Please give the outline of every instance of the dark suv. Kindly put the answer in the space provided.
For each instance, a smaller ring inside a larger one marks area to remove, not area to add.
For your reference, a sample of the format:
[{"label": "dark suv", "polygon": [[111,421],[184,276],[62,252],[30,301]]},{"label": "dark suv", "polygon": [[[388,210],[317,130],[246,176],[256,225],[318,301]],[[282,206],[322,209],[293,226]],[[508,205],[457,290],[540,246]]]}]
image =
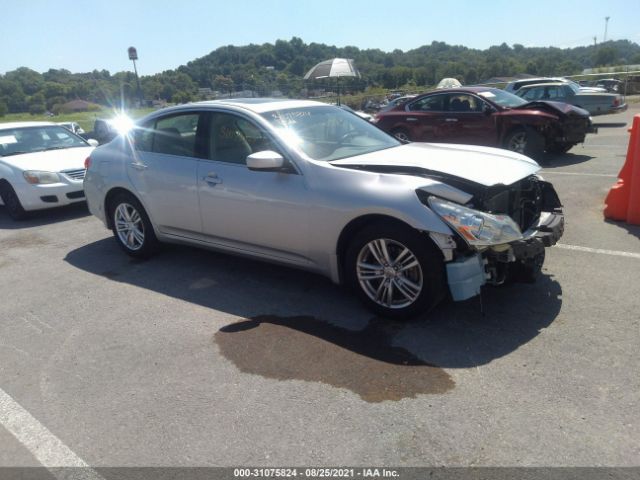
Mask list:
[{"label": "dark suv", "polygon": [[586,110],[563,103],[544,101],[528,102],[514,95],[499,89],[478,87],[465,87],[455,89],[437,90],[417,97],[388,111],[379,113],[373,121],[378,127],[404,141],[469,144],[504,148],[536,158],[545,151],[551,153],[564,153],[577,144],[583,142],[587,133],[597,133]]}]

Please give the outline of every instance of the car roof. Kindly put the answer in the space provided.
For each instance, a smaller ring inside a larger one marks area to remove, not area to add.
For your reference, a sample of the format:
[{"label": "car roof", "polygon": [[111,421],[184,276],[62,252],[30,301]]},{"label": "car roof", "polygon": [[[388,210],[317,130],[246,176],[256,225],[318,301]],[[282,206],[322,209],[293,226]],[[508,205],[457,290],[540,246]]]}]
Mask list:
[{"label": "car roof", "polygon": [[466,87],[459,87],[443,89],[436,89],[417,96],[429,95],[433,94],[454,93],[476,93],[490,91],[504,91],[493,87],[471,86]]},{"label": "car roof", "polygon": [[48,126],[57,125],[52,122],[10,122],[8,123],[0,123],[0,129],[7,129],[24,128],[31,127]]},{"label": "car roof", "polygon": [[563,82],[551,82],[547,83],[543,83],[527,85],[520,88],[523,89],[530,89],[536,87],[540,87],[545,86],[543,87],[559,86],[563,86],[567,84]]},{"label": "car roof", "polygon": [[180,110],[186,107],[221,107],[219,106],[240,108],[251,111],[255,113],[260,114],[271,111],[294,108],[300,108],[316,106],[328,106],[325,103],[307,100],[276,99],[270,98],[240,98],[236,99],[195,102],[161,110],[161,112],[169,112],[173,110]]},{"label": "car roof", "polygon": [[534,77],[532,78],[526,78],[515,80],[508,83],[512,84],[516,84],[526,82],[531,82],[531,81],[535,82],[544,81],[543,83],[549,83],[546,81],[557,82],[568,83],[571,81],[565,78],[559,77]]}]

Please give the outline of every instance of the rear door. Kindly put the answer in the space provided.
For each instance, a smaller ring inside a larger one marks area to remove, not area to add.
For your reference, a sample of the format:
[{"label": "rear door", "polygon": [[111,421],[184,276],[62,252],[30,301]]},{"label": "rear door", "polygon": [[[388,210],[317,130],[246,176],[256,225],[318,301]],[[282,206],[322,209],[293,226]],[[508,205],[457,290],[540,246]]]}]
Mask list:
[{"label": "rear door", "polygon": [[127,168],[129,177],[153,222],[162,232],[179,235],[202,232],[199,208],[197,189],[197,179],[198,157],[203,155],[198,138],[201,133],[205,114],[195,111],[189,111],[158,118],[137,129],[135,135],[135,151],[134,160],[128,163]]}]

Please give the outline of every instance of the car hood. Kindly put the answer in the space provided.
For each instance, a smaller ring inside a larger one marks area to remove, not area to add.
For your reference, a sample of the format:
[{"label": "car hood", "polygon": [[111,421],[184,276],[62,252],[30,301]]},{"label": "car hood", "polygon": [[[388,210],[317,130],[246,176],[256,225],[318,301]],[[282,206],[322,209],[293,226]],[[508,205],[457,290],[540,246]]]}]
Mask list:
[{"label": "car hood", "polygon": [[597,87],[580,87],[578,92],[591,93],[605,93],[606,89],[605,88]]},{"label": "car hood", "polygon": [[513,110],[542,110],[546,111],[559,112],[566,115],[579,115],[589,117],[589,112],[579,107],[567,103],[551,101],[533,101],[526,104],[513,108]]},{"label": "car hood", "polygon": [[82,147],[70,148],[62,150],[54,150],[30,153],[10,156],[0,157],[0,161],[21,170],[36,170],[57,172],[59,171],[75,169],[84,169],[84,161],[94,148],[95,147]]},{"label": "car hood", "polygon": [[379,171],[382,167],[387,173],[428,174],[433,172],[456,177],[486,186],[491,186],[500,184],[509,185],[538,171],[540,167],[535,161],[523,155],[502,149],[463,145],[419,143],[417,142],[331,162],[333,166],[359,168],[357,169]]}]

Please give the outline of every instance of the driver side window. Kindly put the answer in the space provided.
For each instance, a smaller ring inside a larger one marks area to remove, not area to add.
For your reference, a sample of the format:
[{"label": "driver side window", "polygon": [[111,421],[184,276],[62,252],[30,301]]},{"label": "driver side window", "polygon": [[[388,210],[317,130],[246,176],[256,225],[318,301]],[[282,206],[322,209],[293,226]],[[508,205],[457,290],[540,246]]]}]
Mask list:
[{"label": "driver side window", "polygon": [[266,132],[244,118],[232,114],[222,113],[212,113],[208,138],[209,142],[209,156],[211,160],[245,165],[247,156],[260,151],[270,150],[280,153],[278,149]]},{"label": "driver side window", "polygon": [[439,95],[427,96],[416,101],[412,103],[408,106],[409,111],[436,111],[440,112],[445,111],[444,103],[446,95],[441,94]]}]

